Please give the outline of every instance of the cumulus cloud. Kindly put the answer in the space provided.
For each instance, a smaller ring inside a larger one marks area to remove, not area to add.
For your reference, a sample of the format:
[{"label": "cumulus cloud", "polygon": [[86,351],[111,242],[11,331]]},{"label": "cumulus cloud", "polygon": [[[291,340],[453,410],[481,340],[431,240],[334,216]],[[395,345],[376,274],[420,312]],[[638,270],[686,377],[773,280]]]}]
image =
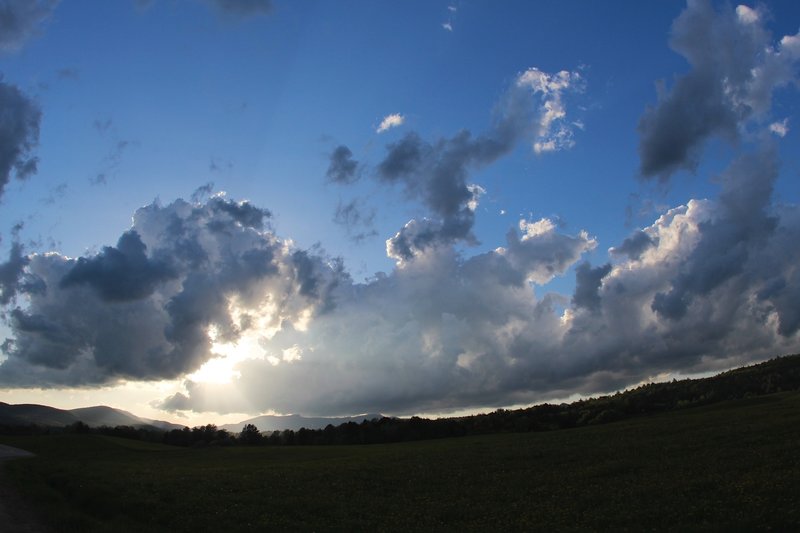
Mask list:
[{"label": "cumulus cloud", "polygon": [[22,47],[27,40],[38,34],[41,28],[48,19],[58,4],[60,0],[1,0],[0,5],[0,52],[13,52]]},{"label": "cumulus cloud", "polygon": [[643,177],[665,180],[678,169],[692,170],[696,168],[701,149],[706,140],[715,136],[732,142],[738,139],[741,131],[750,121],[764,118],[771,106],[772,95],[775,89],[797,81],[796,65],[800,56],[799,36],[785,36],[776,45],[763,24],[763,18],[758,11],[741,5],[735,10],[724,4],[718,13],[709,0],[693,0],[673,24],[670,44],[674,50],[685,57],[691,66],[690,72],[678,79],[670,90],[661,89],[657,105],[646,110],[639,123],[641,171]]},{"label": "cumulus cloud", "polygon": [[[8,311],[14,340],[5,347],[9,359],[0,366],[2,382],[31,386],[100,384],[120,379],[157,379],[184,376],[226,350],[247,352],[229,383],[210,383],[190,378],[184,390],[163,400],[164,409],[229,412],[267,411],[337,414],[372,411],[402,413],[536,401],[564,393],[608,391],[666,370],[703,371],[800,348],[800,315],[797,311],[800,213],[796,206],[775,206],[769,201],[776,173],[775,150],[765,149],[742,155],[718,180],[722,191],[716,200],[694,200],[672,209],[619,245],[614,263],[595,267],[578,261],[598,243],[585,232],[565,233],[549,219],[523,220],[507,234],[505,246],[467,258],[453,246],[424,247],[400,267],[362,283],[353,283],[340,262],[316,250],[296,250],[271,232],[266,210],[217,196],[202,204],[177,201],[167,206],[151,205],[137,211],[132,228],[116,244],[91,257],[72,259],[56,254],[13,254],[1,278],[28,302]],[[576,288],[572,299],[538,289],[576,266]]]},{"label": "cumulus cloud", "polygon": [[65,288],[84,284],[92,287],[104,301],[124,301],[137,300],[151,295],[160,284],[177,276],[177,272],[171,266],[168,258],[150,259],[146,253],[146,247],[135,230],[130,230],[121,236],[116,247],[104,247],[100,253],[90,258],[81,257],[60,281],[59,288]]},{"label": "cumulus cloud", "polygon": [[[545,283],[563,272],[584,252],[595,245],[585,234],[561,235],[549,221],[522,222],[523,230],[510,232],[506,247],[466,259],[450,247],[431,248],[404,267],[361,284],[342,284],[336,287],[336,312],[320,315],[306,330],[288,329],[278,332],[264,348],[264,356],[248,360],[239,365],[239,376],[230,384],[188,383],[186,392],[166,399],[163,407],[203,410],[250,410],[268,405],[279,411],[317,412],[355,412],[370,404],[390,413],[428,407],[503,400],[519,395],[524,379],[520,375],[544,364],[535,350],[527,353],[526,348],[554,346],[555,338],[547,332],[560,324],[552,296],[536,300],[529,283]],[[296,385],[303,382],[316,384],[303,390]],[[282,355],[288,348],[294,356],[289,360]],[[357,327],[358,336],[346,333]]]},{"label": "cumulus cloud", "polygon": [[19,248],[13,248],[11,258],[1,269],[3,304],[24,297],[25,303],[9,310],[8,319],[15,338],[5,349],[9,359],[0,366],[0,381],[21,385],[84,385],[112,383],[120,379],[160,379],[186,374],[213,357],[212,338],[231,342],[256,325],[249,313],[259,308],[270,309],[269,321],[259,323],[264,328],[290,324],[332,308],[331,290],[344,274],[327,259],[300,251],[277,239],[266,226],[270,213],[247,202],[234,202],[217,195],[201,205],[180,200],[163,207],[155,203],[137,210],[132,228],[123,234],[115,247],[106,247],[94,256],[73,259],[56,253],[21,255]]},{"label": "cumulus cloud", "polygon": [[668,291],[656,293],[652,306],[653,310],[667,318],[675,320],[683,318],[687,313],[694,298],[705,295],[729,281],[742,275],[747,264],[753,255],[759,255],[764,242],[769,240],[777,224],[776,218],[767,212],[774,182],[778,174],[776,157],[772,151],[765,151],[760,153],[743,155],[721,176],[722,190],[714,210],[714,216],[697,223],[696,237],[697,241],[691,253],[686,255],[676,269],[676,274]]},{"label": "cumulus cloud", "polygon": [[[597,243],[585,232],[565,235],[549,220],[524,220],[508,234],[506,246],[467,259],[456,251],[455,241],[469,236],[475,190],[467,182],[468,170],[501,156],[524,133],[551,131],[559,116],[557,100],[548,105],[539,109],[510,105],[539,120],[519,120],[520,115],[500,112],[489,132],[475,137],[468,132],[429,143],[413,132],[391,145],[377,172],[378,180],[401,184],[408,196],[421,200],[434,216],[409,222],[387,245],[388,253],[399,260],[397,269],[359,285],[337,285],[337,312],[323,315],[305,329],[286,329],[275,335],[270,357],[248,359],[239,366],[240,375],[230,384],[187,383],[186,391],[167,404],[185,409],[235,411],[250,408],[327,414],[378,411],[402,413],[536,401],[561,394],[611,391],[665,371],[709,371],[800,349],[799,275],[800,208],[771,201],[778,173],[777,151],[771,144],[738,145],[740,155],[714,180],[721,190],[715,199],[694,199],[666,211],[652,225],[637,230],[609,252],[614,262],[593,268],[587,261],[575,266],[576,284],[572,298],[536,290],[578,263]],[[703,140],[713,134],[737,134],[744,121],[768,116],[771,90],[789,77],[765,74],[767,63],[784,64],[793,39],[783,39],[779,48],[762,48],[757,62],[745,59],[756,43],[767,44],[760,10],[714,11],[707,2],[692,2],[673,28],[673,48],[686,51],[694,68],[641,122],[643,164],[651,164],[652,176],[670,172],[698,156]],[[694,131],[675,157],[657,151],[671,129],[670,112],[695,124],[684,107],[690,94],[713,96],[699,101],[700,115],[711,122],[708,131]],[[545,96],[566,79],[531,73],[525,83]],[[300,359],[284,361],[282,352],[296,346]],[[359,330],[357,343],[342,333]]]},{"label": "cumulus cloud", "polygon": [[37,104],[30,99],[16,86],[0,81],[0,197],[12,176],[22,180],[26,179],[36,172],[38,160],[32,153],[38,144],[39,136],[39,128],[42,114]]},{"label": "cumulus cloud", "polygon": [[391,114],[384,117],[376,131],[376,133],[381,133],[395,127],[401,126],[405,122],[405,117],[400,114]]}]

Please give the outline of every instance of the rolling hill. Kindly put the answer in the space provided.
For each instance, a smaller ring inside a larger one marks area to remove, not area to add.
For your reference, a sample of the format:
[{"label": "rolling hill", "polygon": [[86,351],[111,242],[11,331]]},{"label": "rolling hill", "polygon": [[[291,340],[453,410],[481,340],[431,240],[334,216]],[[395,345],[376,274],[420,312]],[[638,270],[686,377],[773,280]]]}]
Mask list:
[{"label": "rolling hill", "polygon": [[125,411],[105,406],[97,406],[68,410],[64,410],[37,404],[9,404],[0,402],[0,425],[15,426],[35,425],[46,427],[65,427],[80,421],[92,427],[111,426],[153,427],[164,430],[179,429],[184,426],[167,422],[142,418]]}]

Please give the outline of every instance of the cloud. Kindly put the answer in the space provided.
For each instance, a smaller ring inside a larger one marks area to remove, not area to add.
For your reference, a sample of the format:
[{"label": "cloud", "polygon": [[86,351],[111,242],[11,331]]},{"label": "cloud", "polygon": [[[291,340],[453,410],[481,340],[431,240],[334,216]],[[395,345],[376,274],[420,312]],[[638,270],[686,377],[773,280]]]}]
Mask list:
[{"label": "cloud", "polygon": [[720,179],[723,187],[713,216],[697,224],[697,243],[691,253],[686,255],[678,268],[669,290],[657,293],[652,304],[652,309],[668,319],[677,320],[683,318],[696,297],[705,295],[729,281],[742,275],[751,256],[759,254],[764,242],[768,242],[777,225],[777,219],[767,212],[774,182],[778,175],[776,156],[771,150],[758,153],[744,155],[737,159]]},{"label": "cloud", "polygon": [[215,7],[222,14],[238,18],[244,18],[269,14],[273,10],[272,0],[205,0]]},{"label": "cloud", "polygon": [[58,79],[65,80],[76,80],[80,79],[80,72],[78,69],[71,67],[66,67],[58,70],[57,75]]},{"label": "cloud", "polygon": [[447,5],[447,17],[445,21],[440,25],[443,29],[449,32],[454,32],[454,22],[457,15],[458,8],[454,5]]},{"label": "cloud", "polygon": [[400,114],[391,114],[384,117],[376,131],[376,133],[381,133],[395,127],[402,125],[405,121],[405,117]]},{"label": "cloud", "polygon": [[797,81],[796,65],[800,55],[800,39],[797,35],[783,37],[776,46],[769,33],[763,26],[763,18],[758,11],[742,6],[734,10],[724,4],[718,13],[709,0],[692,0],[672,26],[671,47],[686,58],[691,66],[690,72],[678,78],[671,90],[661,89],[657,105],[646,110],[639,123],[641,174],[644,178],[658,177],[662,182],[679,169],[694,171],[703,145],[708,138],[717,137],[733,142],[740,137],[742,129],[751,121],[765,117],[771,106],[772,93],[775,89]]},{"label": "cloud", "polygon": [[0,137],[0,197],[13,174],[19,180],[25,180],[37,171],[38,160],[32,153],[38,144],[39,136],[39,128],[42,114],[38,106],[15,86],[4,82],[0,81]]},{"label": "cloud", "polygon": [[599,308],[601,303],[601,299],[598,292],[601,286],[602,280],[613,269],[610,263],[593,269],[587,261],[576,268],[576,286],[572,301],[575,307],[595,310]]},{"label": "cloud", "polygon": [[337,206],[333,221],[338,224],[344,227],[349,237],[355,242],[361,242],[366,239],[378,235],[377,231],[373,227],[375,217],[377,213],[375,209],[371,209],[364,206],[362,201],[358,199],[354,199],[348,202],[344,202],[340,201]]},{"label": "cloud", "polygon": [[292,248],[275,237],[267,227],[268,211],[246,202],[233,202],[217,195],[201,205],[179,200],[165,207],[153,203],[136,211],[132,228],[123,234],[115,247],[105,247],[96,255],[74,259],[55,253],[23,255],[17,246],[1,270],[3,303],[8,304],[23,294],[26,305],[9,309],[8,320],[15,339],[5,349],[9,359],[0,366],[0,381],[22,386],[98,385],[125,379],[170,379],[192,371],[214,356],[212,339],[230,342],[256,326],[250,313],[269,308],[271,318],[258,324],[264,327],[286,327],[332,308],[331,290],[345,274],[331,266],[336,261]]},{"label": "cloud", "polygon": [[788,134],[789,130],[788,123],[788,119],[784,119],[784,120],[773,123],[769,125],[769,131],[773,133],[779,137],[784,137]]},{"label": "cloud", "polygon": [[29,260],[23,253],[23,247],[18,241],[12,243],[9,253],[9,259],[4,263],[0,263],[0,304],[7,305],[15,298],[17,294],[22,288],[22,280],[24,272],[24,267],[28,264]]},{"label": "cloud", "polygon": [[575,144],[573,138],[573,127],[583,128],[583,124],[579,122],[569,123],[565,122],[566,110],[562,95],[566,91],[581,91],[583,87],[583,80],[578,72],[561,71],[552,75],[535,68],[531,68],[517,78],[517,85],[530,88],[535,92],[544,95],[540,111],[540,120],[533,147],[534,152],[538,154],[572,148]]},{"label": "cloud", "polygon": [[539,142],[552,142],[558,149],[567,148],[569,144],[565,139],[572,135],[553,131],[567,131],[562,123],[566,116],[562,96],[566,91],[580,89],[580,74],[563,70],[554,76],[532,68],[521,73],[495,106],[493,120],[488,130],[478,136],[465,129],[451,137],[428,141],[413,131],[388,146],[386,155],[376,168],[376,179],[387,184],[401,184],[408,198],[419,200],[430,210],[430,217],[422,220],[412,220],[387,242],[387,252],[401,263],[430,246],[446,245],[460,240],[472,244],[478,243],[471,231],[479,195],[474,184],[468,183],[470,172],[492,163],[509,152],[523,139],[532,138]]},{"label": "cloud", "polygon": [[177,273],[170,263],[168,258],[149,259],[146,254],[146,247],[135,230],[130,230],[121,236],[116,247],[105,247],[97,256],[90,258],[79,258],[72,268],[64,275],[59,284],[61,289],[84,284],[92,287],[104,301],[122,301],[137,300],[151,295],[160,284],[176,277]]},{"label": "cloud", "polygon": [[0,52],[14,52],[21,48],[27,40],[38,34],[41,28],[51,15],[60,0],[4,0],[0,5]]},{"label": "cloud", "polygon": [[[139,210],[118,244],[90,257],[72,259],[56,254],[12,255],[1,279],[30,303],[7,312],[14,337],[6,347],[8,358],[0,367],[0,380],[18,386],[96,385],[122,379],[161,379],[185,376],[226,351],[246,352],[229,384],[188,380],[185,390],[163,400],[162,408],[222,412],[301,412],[307,414],[339,414],[373,411],[402,414],[434,410],[531,402],[565,394],[606,392],[668,370],[705,371],[800,348],[800,315],[796,308],[800,277],[795,266],[800,260],[800,210],[795,206],[775,206],[770,200],[777,167],[775,150],[765,148],[743,154],[717,180],[722,190],[716,200],[694,200],[672,209],[616,247],[615,262],[597,267],[578,261],[598,244],[587,232],[564,233],[550,219],[524,220],[507,234],[505,246],[467,258],[452,245],[422,248],[395,270],[355,284],[338,261],[317,250],[297,250],[271,232],[265,209],[217,196],[202,204],[177,201],[164,207],[154,204]],[[573,298],[537,291],[575,265],[576,287]]]},{"label": "cloud", "polygon": [[631,259],[635,260],[639,259],[644,252],[651,247],[658,244],[657,240],[652,237],[646,232],[641,230],[637,230],[630,236],[625,239],[620,246],[610,248],[609,251],[612,256],[619,257],[623,255],[627,255]]},{"label": "cloud", "polygon": [[346,146],[340,144],[331,154],[329,160],[329,166],[326,172],[326,177],[332,182],[342,184],[349,184],[359,180],[358,167],[358,162],[353,159],[352,151]]},{"label": "cloud", "polygon": [[[267,209],[215,195],[203,202],[210,188],[193,203],[178,200],[165,206],[155,203],[136,211],[131,228],[113,246],[79,259],[55,253],[25,255],[20,246],[0,268],[6,318],[14,338],[2,346],[8,358],[0,366],[0,382],[20,387],[93,386],[127,380],[185,379],[184,389],[161,400],[163,409],[228,412],[278,412],[329,415],[374,412],[401,414],[526,403],[566,396],[614,391],[667,371],[704,372],[800,350],[800,247],[800,207],[772,200],[779,173],[777,138],[758,134],[736,145],[737,157],[713,180],[720,194],[676,205],[610,249],[611,263],[593,267],[585,258],[599,243],[587,230],[565,230],[549,219],[523,219],[507,233],[503,246],[470,256],[462,245],[473,241],[472,227],[482,189],[470,180],[471,172],[497,160],[523,141],[544,143],[565,123],[563,97],[580,84],[571,74],[544,74],[534,69],[524,72],[499,101],[488,129],[476,135],[466,130],[431,141],[412,131],[391,144],[369,175],[421,204],[429,215],[408,221],[387,244],[387,253],[398,261],[393,269],[358,284],[348,276],[341,261],[318,249],[300,250],[273,233]],[[698,16],[698,30],[747,24],[758,34],[762,14],[707,11],[713,22],[699,16],[705,4],[692,1],[677,28]],[[236,354],[237,361],[229,383],[212,383],[192,374],[206,362]],[[547,292],[549,282],[575,271],[575,291],[571,296]],[[763,131],[771,120],[769,102],[733,86],[729,89],[763,103]],[[339,203],[342,218],[360,217],[360,203]],[[728,56],[748,42],[720,39],[720,31],[708,38],[729,47]],[[352,153],[342,150],[337,162],[355,162]],[[674,32],[673,41],[692,32]],[[655,132],[642,130],[643,141]],[[754,78],[743,75],[745,87]]]}]

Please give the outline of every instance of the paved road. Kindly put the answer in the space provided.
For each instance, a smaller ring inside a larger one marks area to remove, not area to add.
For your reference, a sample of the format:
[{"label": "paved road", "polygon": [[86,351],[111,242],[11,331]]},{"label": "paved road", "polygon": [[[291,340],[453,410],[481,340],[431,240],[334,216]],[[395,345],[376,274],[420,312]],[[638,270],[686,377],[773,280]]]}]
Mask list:
[{"label": "paved road", "polygon": [[[5,531],[17,533],[48,533],[49,531],[41,522],[31,505],[24,501],[5,478],[3,465],[0,464],[0,531]],[[30,457],[34,454],[24,450],[0,444],[0,463],[7,460],[24,457]]]}]

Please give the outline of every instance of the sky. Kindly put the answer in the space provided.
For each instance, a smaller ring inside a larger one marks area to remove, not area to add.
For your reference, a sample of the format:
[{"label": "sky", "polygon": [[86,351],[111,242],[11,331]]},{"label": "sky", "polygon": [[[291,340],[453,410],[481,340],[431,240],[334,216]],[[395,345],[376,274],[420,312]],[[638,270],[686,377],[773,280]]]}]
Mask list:
[{"label": "sky", "polygon": [[703,0],[648,2],[208,0],[0,0],[0,401],[70,408],[102,404],[188,425],[233,422],[260,413],[329,416],[376,412],[392,415],[466,413],[606,393],[654,380],[708,373],[800,351],[800,158],[798,145],[800,42],[800,4],[791,0],[741,4]]}]

